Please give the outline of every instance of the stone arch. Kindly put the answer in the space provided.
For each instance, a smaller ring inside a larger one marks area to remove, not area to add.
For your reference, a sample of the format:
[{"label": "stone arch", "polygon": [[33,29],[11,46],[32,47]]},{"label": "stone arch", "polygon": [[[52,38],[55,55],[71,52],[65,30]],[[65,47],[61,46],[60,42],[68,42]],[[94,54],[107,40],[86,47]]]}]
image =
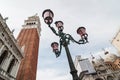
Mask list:
[{"label": "stone arch", "polygon": [[104,80],[101,78],[97,78],[94,80]]},{"label": "stone arch", "polygon": [[113,76],[107,76],[107,80],[114,80]]},{"label": "stone arch", "polygon": [[120,80],[120,74],[118,77],[118,80]]},{"label": "stone arch", "polygon": [[15,59],[12,59],[8,67],[7,72],[10,73],[15,63]]},{"label": "stone arch", "polygon": [[0,57],[0,66],[4,60],[7,56],[8,55],[8,51],[6,50],[4,51],[3,52]]}]

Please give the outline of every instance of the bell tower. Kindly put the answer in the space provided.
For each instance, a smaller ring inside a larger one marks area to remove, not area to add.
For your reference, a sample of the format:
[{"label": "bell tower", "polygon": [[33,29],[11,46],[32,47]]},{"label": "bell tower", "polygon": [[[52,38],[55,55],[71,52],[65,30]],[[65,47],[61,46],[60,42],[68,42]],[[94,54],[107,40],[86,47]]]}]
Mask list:
[{"label": "bell tower", "polygon": [[21,30],[19,34],[17,39],[18,43],[22,50],[24,54],[24,57],[21,63],[18,73],[16,80],[36,80],[37,63],[38,58],[38,54],[39,42],[41,29],[40,24],[40,20],[38,16],[37,15],[33,15],[35,16],[28,17],[28,19],[24,21],[24,25],[22,25],[23,28]]}]

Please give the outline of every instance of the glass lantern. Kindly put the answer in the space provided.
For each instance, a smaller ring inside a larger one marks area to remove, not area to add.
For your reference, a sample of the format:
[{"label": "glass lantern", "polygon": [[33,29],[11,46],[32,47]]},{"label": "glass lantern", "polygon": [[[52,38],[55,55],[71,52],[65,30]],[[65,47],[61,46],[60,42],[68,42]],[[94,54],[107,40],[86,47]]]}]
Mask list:
[{"label": "glass lantern", "polygon": [[53,50],[53,52],[59,51],[58,50],[58,46],[60,45],[56,42],[53,42],[51,45],[51,46]]},{"label": "glass lantern", "polygon": [[44,22],[49,25],[53,22],[54,13],[49,9],[47,9],[43,12],[42,17],[44,18]]},{"label": "glass lantern", "polygon": [[56,21],[55,24],[59,31],[63,31],[64,27],[63,26],[63,22],[61,21]]},{"label": "glass lantern", "polygon": [[82,40],[85,40],[85,42],[88,42],[88,37],[87,39],[88,35],[86,32],[86,28],[84,27],[79,27],[77,30],[77,34],[79,34],[81,36]]}]

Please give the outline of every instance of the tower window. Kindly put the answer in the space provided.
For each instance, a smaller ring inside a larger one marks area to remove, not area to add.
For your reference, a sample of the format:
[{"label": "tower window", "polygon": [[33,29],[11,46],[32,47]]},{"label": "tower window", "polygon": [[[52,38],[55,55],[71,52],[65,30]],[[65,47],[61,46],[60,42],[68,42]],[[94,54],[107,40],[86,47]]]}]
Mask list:
[{"label": "tower window", "polygon": [[7,38],[5,37],[6,42],[7,40]]},{"label": "tower window", "polygon": [[26,23],[26,25],[32,25],[37,23],[33,22],[31,23]]}]

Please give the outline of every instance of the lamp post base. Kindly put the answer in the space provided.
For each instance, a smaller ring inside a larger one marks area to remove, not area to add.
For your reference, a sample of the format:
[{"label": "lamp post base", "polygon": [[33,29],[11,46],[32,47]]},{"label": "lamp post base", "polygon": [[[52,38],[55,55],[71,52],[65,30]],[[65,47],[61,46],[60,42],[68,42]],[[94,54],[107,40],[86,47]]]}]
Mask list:
[{"label": "lamp post base", "polygon": [[73,80],[80,80],[77,74],[77,70],[72,71],[70,73],[72,74]]}]

